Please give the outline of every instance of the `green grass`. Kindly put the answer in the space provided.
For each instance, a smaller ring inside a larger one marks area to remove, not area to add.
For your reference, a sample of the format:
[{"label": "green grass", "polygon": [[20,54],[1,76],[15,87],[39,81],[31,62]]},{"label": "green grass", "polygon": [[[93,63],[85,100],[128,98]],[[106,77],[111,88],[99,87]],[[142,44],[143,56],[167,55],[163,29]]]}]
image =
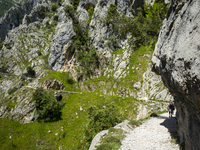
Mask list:
[{"label": "green grass", "polygon": [[67,72],[60,72],[52,71],[48,71],[48,75],[46,75],[42,80],[41,78],[40,82],[44,82],[45,80],[56,79],[60,80],[64,85],[65,86],[65,90],[68,91],[78,91],[75,86],[75,81],[71,80],[73,79],[69,77],[69,73]]},{"label": "green grass", "polygon": [[124,51],[121,47],[120,49],[113,51],[112,54],[123,54],[123,50]]},{"label": "green grass", "polygon": [[110,128],[108,134],[109,135],[106,135],[103,139],[102,137],[102,142],[97,148],[97,150],[118,150],[120,148],[121,144],[121,140],[123,140],[124,136],[125,138],[124,131],[121,129]]},{"label": "green grass", "polygon": [[[118,83],[118,87],[122,87],[126,89],[133,89],[134,91],[133,87],[134,83],[140,81],[141,83],[143,74],[146,71],[149,66],[150,61],[151,62],[150,58],[148,58],[143,54],[147,54],[151,56],[151,55],[153,52],[153,48],[150,46],[141,46],[140,48],[132,52],[131,55],[129,65],[129,69],[123,69],[126,70],[128,72],[129,70],[129,74],[124,78],[119,80],[114,78],[112,75],[108,78],[106,74],[106,76],[102,76],[98,78],[88,80],[83,82],[84,85],[91,85],[100,93],[102,93],[102,89],[106,89],[105,88],[108,90],[108,94],[111,91],[115,92],[119,89],[117,88],[113,88],[113,86],[117,81]],[[112,54],[124,55],[123,54],[124,49],[121,49],[114,51]],[[112,69],[113,65],[112,60],[111,62],[108,67],[108,68]],[[99,86],[102,81],[105,83],[103,86]],[[106,88],[106,84],[110,86],[110,88]],[[136,70],[137,67],[139,67],[139,70]],[[131,69],[134,67],[135,67],[135,69]],[[113,59],[115,59],[114,57]]]},{"label": "green grass", "polygon": [[[99,104],[101,105],[106,104],[112,103],[119,108],[119,112],[123,115],[130,119],[134,116],[136,116],[136,112],[137,111],[133,112],[134,107],[139,103],[136,100],[129,98],[124,99],[116,97],[110,96],[104,97],[91,92],[90,93],[84,92],[81,94],[70,94],[64,96],[63,100],[66,104],[62,110],[62,119],[56,122],[42,123],[35,122],[27,124],[19,124],[18,122],[8,119],[0,119],[0,136],[1,134],[0,141],[0,145],[1,149],[11,149],[16,146],[19,149],[38,149],[37,144],[43,145],[43,149],[47,148],[54,149],[58,149],[59,145],[64,149],[75,149],[81,139],[83,135],[83,130],[82,126],[86,124],[88,120],[87,119],[87,109],[91,106],[95,106]],[[80,107],[82,107],[84,111],[80,111]],[[47,133],[50,129],[52,133]],[[63,131],[61,131],[61,127],[63,127]],[[9,136],[13,136],[10,140]],[[123,110],[127,108],[127,111]],[[56,136],[56,132],[58,135]],[[62,135],[65,134],[65,136]]]}]

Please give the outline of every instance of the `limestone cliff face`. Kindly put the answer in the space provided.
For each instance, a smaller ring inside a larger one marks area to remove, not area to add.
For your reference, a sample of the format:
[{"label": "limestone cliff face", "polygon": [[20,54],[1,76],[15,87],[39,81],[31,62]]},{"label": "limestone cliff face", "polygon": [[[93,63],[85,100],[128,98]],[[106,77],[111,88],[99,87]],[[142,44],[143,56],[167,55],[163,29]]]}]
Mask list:
[{"label": "limestone cliff face", "polygon": [[176,0],[171,2],[172,3],[167,16],[163,23],[162,29],[161,29],[158,41],[156,45],[154,53],[152,59],[152,70],[158,74],[160,74],[164,83],[168,88],[170,92],[174,95],[175,99],[175,104],[177,108],[177,119],[178,123],[181,142],[185,143],[185,149],[199,149],[200,145],[200,136],[199,138],[200,128],[200,87],[199,85],[200,81],[200,45],[199,41],[200,37],[200,0],[190,0],[186,1],[180,0]]},{"label": "limestone cliff face", "polygon": [[[88,29],[89,33],[90,43],[92,43],[95,48],[102,53],[110,53],[104,51],[113,51],[117,49],[122,48],[126,43],[124,39],[114,45],[110,46],[111,47],[105,45],[108,40],[109,36],[114,36],[112,28],[106,25],[105,21],[101,21],[107,16],[107,12],[111,4],[117,5],[117,10],[120,12],[125,12],[127,16],[132,16],[137,13],[137,8],[143,7],[143,3],[141,1],[137,0],[130,1],[124,0],[81,0],[77,9],[78,15],[76,16],[80,25],[85,28]],[[74,59],[77,53],[71,53],[70,50],[71,43],[76,35],[73,28],[73,21],[71,17],[65,15],[64,8],[67,5],[71,5],[69,1],[70,0],[66,0],[63,4],[59,11],[59,17],[58,24],[54,38],[51,44],[51,53],[49,57],[49,64],[52,69],[58,71],[64,71],[75,70],[76,66],[73,65],[79,62]],[[94,10],[94,14],[89,25],[85,22],[89,20],[88,8],[93,6]]]},{"label": "limestone cliff face", "polygon": [[33,8],[40,0],[31,0],[23,1],[21,0],[20,2],[11,8],[5,14],[1,19],[0,17],[0,42],[3,41],[8,32],[8,30],[10,30],[14,29],[14,28],[19,26],[22,22],[23,16],[26,14],[30,14]]}]

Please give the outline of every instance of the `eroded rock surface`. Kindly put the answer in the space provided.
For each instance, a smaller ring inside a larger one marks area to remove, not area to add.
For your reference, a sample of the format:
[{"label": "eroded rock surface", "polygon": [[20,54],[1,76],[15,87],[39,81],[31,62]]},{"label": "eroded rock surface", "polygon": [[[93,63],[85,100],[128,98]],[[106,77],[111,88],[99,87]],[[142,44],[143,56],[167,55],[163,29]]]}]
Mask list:
[{"label": "eroded rock surface", "polygon": [[190,0],[186,1],[178,0],[177,1],[173,1],[166,18],[163,22],[158,41],[155,48],[154,54],[152,60],[152,70],[158,74],[160,74],[164,83],[175,98],[175,104],[177,108],[177,118],[178,124],[181,143],[185,143],[185,149],[190,149],[192,150],[199,149],[200,145],[199,139],[200,127],[200,89],[199,85],[200,81],[200,46],[199,42],[200,36],[199,31],[200,33],[200,0]]}]

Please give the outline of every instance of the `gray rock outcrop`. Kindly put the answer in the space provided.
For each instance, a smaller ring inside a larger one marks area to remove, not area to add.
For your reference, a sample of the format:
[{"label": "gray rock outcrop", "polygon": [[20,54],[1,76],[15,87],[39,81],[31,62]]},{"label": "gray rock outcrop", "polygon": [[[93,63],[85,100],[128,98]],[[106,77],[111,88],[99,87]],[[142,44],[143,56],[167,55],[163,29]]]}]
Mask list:
[{"label": "gray rock outcrop", "polygon": [[22,23],[23,17],[26,14],[30,14],[33,7],[36,6],[39,1],[42,1],[40,0],[30,0],[22,1],[22,0],[14,6],[10,8],[0,20],[0,43],[5,38],[9,30],[11,30],[18,26]]},{"label": "gray rock outcrop", "polygon": [[199,85],[200,79],[200,46],[199,42],[200,36],[199,32],[200,32],[200,0],[190,0],[186,1],[178,0],[174,0],[171,5],[166,18],[163,22],[158,41],[155,48],[154,54],[152,58],[152,70],[158,74],[160,74],[163,81],[166,86],[169,90],[175,97],[175,105],[177,108],[177,117],[180,139],[181,143],[185,144],[185,149],[195,150],[200,148],[200,144],[199,140],[200,126],[200,89]]}]

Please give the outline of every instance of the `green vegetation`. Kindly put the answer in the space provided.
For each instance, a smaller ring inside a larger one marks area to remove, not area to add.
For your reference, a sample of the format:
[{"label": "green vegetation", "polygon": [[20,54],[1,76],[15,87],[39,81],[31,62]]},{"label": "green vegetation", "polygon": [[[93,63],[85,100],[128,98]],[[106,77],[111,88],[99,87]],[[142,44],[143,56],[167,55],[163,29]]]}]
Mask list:
[{"label": "green vegetation", "polygon": [[34,77],[36,73],[35,72],[32,67],[28,66],[30,67],[27,67],[27,75],[33,77]]},{"label": "green vegetation", "polygon": [[49,11],[48,7],[42,6],[38,7],[38,10],[37,11],[39,15],[43,20],[47,14],[48,11],[49,13]]},{"label": "green vegetation", "polygon": [[71,5],[73,6],[75,11],[76,11],[79,4],[80,0],[70,0]]},{"label": "green vegetation", "polygon": [[88,10],[89,20],[85,22],[88,22],[86,23],[90,24],[92,17],[94,14],[94,8],[92,7],[91,6]]},{"label": "green vegetation", "polygon": [[53,4],[51,8],[52,11],[56,11],[58,7],[57,5]]},{"label": "green vegetation", "polygon": [[76,18],[75,19],[76,10],[74,10],[74,7],[70,5],[66,5],[64,9],[66,14],[68,14],[73,20],[73,22]]},{"label": "green vegetation", "polygon": [[108,135],[105,136],[102,140],[101,146],[100,144],[97,148],[97,150],[116,150],[120,148],[121,144],[121,140],[123,140],[124,136],[125,138],[124,131],[121,129],[116,129],[112,127],[110,128],[109,129]]},{"label": "green vegetation", "polygon": [[167,111],[157,111],[159,112],[155,112],[151,113],[150,117],[156,117],[160,114],[162,114],[166,112]]},{"label": "green vegetation", "polygon": [[15,86],[14,88],[12,88],[8,90],[8,94],[10,94],[14,93],[17,89]]},{"label": "green vegetation", "polygon": [[0,42],[0,51],[3,47],[3,44],[4,43]]},{"label": "green vegetation", "polygon": [[[119,117],[118,114],[120,114],[128,119],[132,119],[138,113],[134,110],[140,102],[132,98],[122,98],[114,96],[101,96],[92,92],[90,93],[86,92],[82,92],[82,94],[77,93],[64,95],[62,100],[65,104],[61,111],[62,113],[62,119],[57,121],[40,123],[38,121],[27,124],[20,124],[15,121],[7,119],[0,119],[0,135],[1,133],[0,141],[0,145],[1,149],[9,149],[12,143],[21,149],[27,149],[34,150],[39,148],[35,145],[40,145],[43,149],[47,148],[52,149],[58,149],[60,145],[64,149],[78,149],[77,146],[81,146],[83,150],[84,148],[87,149],[86,145],[80,145],[80,143],[84,143],[86,139],[85,134],[85,129],[89,129],[89,122],[92,122],[92,118],[89,118],[89,108],[95,108],[96,112],[100,112],[104,110],[104,104],[111,104],[115,106],[116,111],[110,114],[117,114],[114,118]],[[98,105],[103,109],[98,110]],[[84,110],[79,110],[81,106]],[[12,139],[8,138],[12,135]],[[63,132],[61,129],[63,126]],[[87,142],[87,147],[89,144]],[[109,116],[112,118],[112,115]],[[50,129],[50,133],[48,132]],[[58,135],[54,134],[58,133]],[[124,110],[127,109],[127,111]]]},{"label": "green vegetation", "polygon": [[12,47],[10,45],[6,45],[6,49],[11,49]]},{"label": "green vegetation", "polygon": [[91,48],[91,50],[87,51],[79,51],[77,55],[78,60],[80,63],[80,64],[83,68],[82,72],[80,73],[79,74],[79,80],[80,78],[80,81],[85,74],[88,78],[89,77],[93,74],[94,70],[94,69],[98,67],[98,56],[96,52],[95,48]]},{"label": "green vegetation", "polygon": [[134,18],[125,16],[126,15],[122,13],[120,14],[117,10],[117,6],[113,4],[110,5],[108,12],[108,14],[105,19],[107,25],[111,25],[113,30],[116,37],[121,38],[126,38],[127,34],[129,34],[133,37],[129,39],[130,46],[131,45],[132,45],[137,48],[141,45],[147,45],[151,44],[155,45],[156,40],[162,23],[162,21],[165,17],[166,13],[168,9],[167,5],[162,2],[158,1],[157,0],[153,6],[149,5],[145,5],[144,7],[144,11],[145,15],[143,15],[143,10],[140,8],[138,9],[139,11],[138,15]]},{"label": "green vegetation", "polygon": [[[95,92],[86,92],[78,93],[79,91],[80,82],[75,82],[71,77],[69,73],[64,72],[48,71],[48,74],[40,82],[57,79],[61,81],[65,87],[65,91],[71,91],[72,93],[64,95],[62,102],[57,102],[54,96],[53,91],[49,92],[38,87],[33,95],[33,101],[36,101],[36,111],[39,120],[28,124],[20,124],[15,121],[7,119],[1,119],[0,124],[0,142],[0,148],[5,149],[59,149],[60,146],[63,149],[88,149],[91,141],[95,134],[104,129],[109,129],[109,136],[104,138],[104,143],[97,148],[100,149],[118,149],[124,136],[123,135],[121,130],[116,130],[113,128],[109,128],[125,119],[129,119],[132,126],[139,126],[143,120],[137,121],[132,120],[137,117],[138,105],[145,102],[129,97],[119,97],[115,96],[101,95],[103,87],[107,88],[108,92],[112,91],[116,92],[113,86],[119,79],[113,79],[112,75],[109,77],[103,76],[95,79],[91,79],[83,82],[83,85],[94,85]],[[117,45],[118,39],[123,38],[129,33],[133,36],[129,41],[136,49],[132,52],[129,64],[129,69],[127,69],[130,73],[123,79],[120,80],[120,86],[128,89],[132,89],[135,82],[140,81],[150,61],[143,54],[152,54],[158,31],[160,25],[159,20],[164,8],[160,2],[158,2],[153,6],[145,6],[145,13],[144,17],[140,12],[136,18],[125,17],[123,14],[118,13],[115,5],[111,5],[106,20],[107,24],[112,26],[115,34],[109,37],[106,45],[110,47]],[[97,51],[89,41],[88,28],[83,27],[79,24],[76,11],[80,0],[70,1],[72,6],[68,5],[65,8],[66,15],[72,18],[76,35],[71,44],[71,52],[75,53],[80,64],[78,75],[80,80],[90,76],[99,65]],[[49,10],[45,8],[40,8],[39,13],[43,19],[46,15],[52,16],[55,22],[58,21],[58,16],[53,12],[49,12]],[[47,26],[42,33],[47,33],[45,37],[47,40],[50,34],[55,31],[55,24],[51,25],[47,22]],[[48,62],[48,55],[45,56],[41,55],[42,48],[40,45],[40,49],[37,53],[39,58],[43,58],[46,64],[45,69],[49,69]],[[90,18],[87,22],[89,24],[94,13],[94,8],[92,6],[87,10]],[[118,49],[111,54],[123,54],[123,49]],[[136,67],[140,64],[141,65],[140,69],[134,73],[132,67]],[[9,109],[13,107],[15,103],[11,103],[9,99]],[[101,81],[105,82],[105,85],[100,85]],[[159,18],[154,18],[155,13]],[[134,36],[136,40],[132,40]],[[59,2],[55,0],[52,2]],[[26,66],[31,65],[27,63]],[[156,24],[154,21],[157,19]]]},{"label": "green vegetation", "polygon": [[117,48],[118,46],[119,40],[112,36],[109,36],[108,40],[105,44],[106,46],[113,47]]},{"label": "green vegetation", "polygon": [[4,15],[5,11],[9,10],[15,3],[15,1],[13,0],[1,0],[0,7],[0,18]]},{"label": "green vegetation", "polygon": [[60,72],[52,71],[48,71],[48,75],[47,75],[41,80],[39,81],[42,82],[46,80],[55,79],[56,79],[60,80],[63,84],[65,86],[65,90],[68,91],[75,91],[79,90],[75,87],[75,81],[73,80],[68,72]]},{"label": "green vegetation", "polygon": [[88,109],[88,113],[89,123],[85,126],[84,131],[84,135],[85,139],[81,141],[83,141],[79,146],[78,148],[82,148],[82,146],[90,148],[89,147],[92,140],[96,134],[103,130],[105,130],[111,127],[112,127],[118,123],[122,121],[122,118],[116,109],[114,105],[110,104],[111,105],[104,105],[106,106],[99,105],[96,107],[91,107]]},{"label": "green vegetation", "polygon": [[59,16],[57,15],[56,14],[53,18],[54,21],[58,21]]},{"label": "green vegetation", "polygon": [[[80,66],[83,67],[79,69],[79,73],[78,77],[80,80],[84,77],[90,77],[94,71],[95,68],[98,67],[98,57],[96,51],[96,50],[89,42],[88,29],[86,29],[79,24],[78,19],[76,15],[76,9],[78,5],[75,4],[80,2],[78,1],[71,1],[72,6],[70,5],[66,5],[65,8],[65,12],[68,16],[72,18],[74,27],[74,31],[76,32],[76,37],[75,35],[74,40],[71,44],[71,49],[70,49],[72,53],[77,52],[77,58],[80,63]],[[91,6],[88,10],[88,11],[90,18],[87,22],[89,24],[93,15],[94,8],[92,7]]]},{"label": "green vegetation", "polygon": [[43,90],[43,88],[37,88],[35,92],[33,94],[32,100],[35,101],[36,105],[36,112],[38,116],[38,120],[41,121],[56,121],[60,119],[61,119],[61,114],[62,116],[61,110],[64,105],[65,104],[61,101],[58,102],[54,96],[53,92],[50,92],[50,93]]}]

